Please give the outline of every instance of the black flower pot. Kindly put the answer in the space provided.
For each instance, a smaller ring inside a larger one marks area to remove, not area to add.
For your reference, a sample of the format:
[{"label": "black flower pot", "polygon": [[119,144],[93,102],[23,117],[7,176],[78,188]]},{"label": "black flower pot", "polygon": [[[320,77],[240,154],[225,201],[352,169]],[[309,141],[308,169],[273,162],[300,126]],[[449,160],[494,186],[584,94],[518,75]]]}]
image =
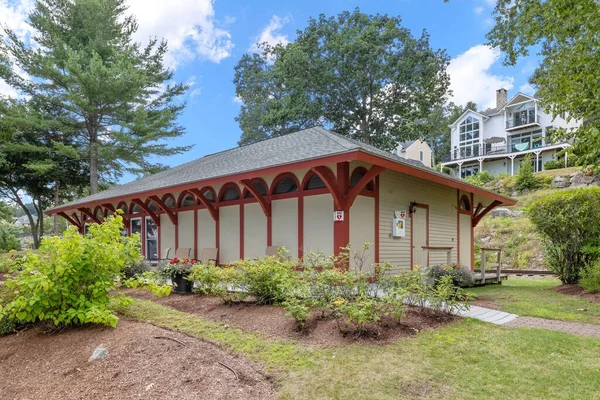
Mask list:
[{"label": "black flower pot", "polygon": [[179,293],[191,293],[193,288],[193,281],[187,280],[188,274],[184,273],[176,273],[172,275],[172,280],[174,287],[174,292]]}]

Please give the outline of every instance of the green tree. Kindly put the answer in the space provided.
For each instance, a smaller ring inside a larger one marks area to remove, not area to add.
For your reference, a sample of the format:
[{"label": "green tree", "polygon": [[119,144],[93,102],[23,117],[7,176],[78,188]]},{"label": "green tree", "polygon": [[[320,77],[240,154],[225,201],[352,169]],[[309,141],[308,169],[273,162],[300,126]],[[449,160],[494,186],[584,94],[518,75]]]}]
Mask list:
[{"label": "green tree", "polygon": [[243,103],[238,120],[243,133],[240,143],[248,143],[256,140],[288,133],[293,130],[318,123],[329,127],[348,136],[383,149],[394,149],[399,141],[418,137],[420,133],[419,123],[437,107],[445,102],[449,81],[446,69],[449,59],[445,51],[431,49],[426,31],[414,38],[408,29],[401,26],[401,18],[384,15],[365,15],[357,9],[352,12],[344,12],[334,17],[320,16],[316,19],[311,18],[303,31],[299,31],[296,40],[288,45],[275,47],[263,46],[261,54],[246,54],[238,63],[235,76],[236,93]]},{"label": "green tree", "polygon": [[[179,137],[185,130],[175,122],[186,103],[175,101],[188,89],[187,85],[172,82],[173,72],[164,67],[164,58],[168,44],[153,37],[145,48],[131,39],[138,27],[135,18],[126,14],[125,0],[38,0],[27,21],[36,31],[29,46],[6,27],[0,46],[0,60],[4,57],[4,68],[0,68],[0,76],[17,89],[43,103],[59,107],[64,111],[61,123],[69,129],[74,129],[85,148],[89,162],[90,193],[97,193],[101,176],[118,177],[125,171],[138,173],[155,167],[149,158],[153,156],[167,156],[186,151],[190,147],[169,147],[164,140]],[[30,80],[16,73],[18,67],[28,75]]]},{"label": "green tree", "polygon": [[36,101],[0,101],[0,136],[4,139],[0,144],[0,196],[9,199],[20,207],[22,213],[28,217],[34,247],[38,248],[44,231],[44,211],[50,204],[57,204],[56,198],[68,199],[76,193],[81,186],[87,185],[89,176],[88,163],[80,157],[74,135],[59,129],[62,125],[59,121],[61,113],[57,114],[55,110],[45,108]]},{"label": "green tree", "polygon": [[527,154],[523,159],[521,163],[516,177],[515,186],[516,190],[522,191],[526,189],[529,190],[535,189],[538,185],[538,181],[534,174],[531,154]]},{"label": "green tree", "polygon": [[4,221],[7,222],[12,223],[13,218],[13,212],[12,208],[8,203],[4,201],[0,201],[0,221]]},{"label": "green tree", "polygon": [[495,10],[495,25],[487,36],[492,46],[499,48],[506,54],[505,65],[515,65],[520,57],[529,55],[532,49],[538,49],[542,60],[530,80],[538,89],[536,95],[554,115],[567,112],[568,117],[583,121],[583,126],[576,130],[563,131],[563,138],[574,138],[575,151],[581,165],[592,165],[598,168],[600,164],[600,81],[597,74],[600,69],[600,4],[595,0],[498,0]]}]

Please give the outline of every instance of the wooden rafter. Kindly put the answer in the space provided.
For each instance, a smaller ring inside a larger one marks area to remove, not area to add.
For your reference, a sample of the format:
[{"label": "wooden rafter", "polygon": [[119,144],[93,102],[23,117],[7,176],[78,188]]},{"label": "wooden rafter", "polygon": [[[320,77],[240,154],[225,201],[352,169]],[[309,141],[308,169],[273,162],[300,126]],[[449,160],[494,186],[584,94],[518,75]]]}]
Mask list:
[{"label": "wooden rafter", "polygon": [[101,222],[96,216],[89,208],[81,207],[82,208],[78,208],[78,210],[90,218],[93,222],[97,223],[101,223]]},{"label": "wooden rafter", "polygon": [[478,203],[478,204],[473,213],[473,216],[477,215],[481,210],[483,206],[482,203]]},{"label": "wooden rafter", "polygon": [[373,165],[361,178],[354,187],[352,187],[348,194],[345,197],[345,209],[349,209],[352,205],[356,198],[365,187],[374,179],[385,170],[385,168],[377,165]]},{"label": "wooden rafter", "polygon": [[258,201],[261,206],[266,217],[271,217],[271,203],[263,196],[258,192],[250,179],[244,179],[239,182],[254,196],[254,198]]},{"label": "wooden rafter", "polygon": [[484,209],[479,212],[478,214],[474,214],[473,217],[472,222],[472,226],[475,227],[485,215],[486,215],[493,209],[498,206],[502,204],[502,202],[498,200],[494,200],[493,202]]},{"label": "wooden rafter", "polygon": [[218,221],[219,217],[218,208],[205,197],[199,189],[195,188],[191,189],[189,189],[189,192],[193,194],[200,202],[202,202],[207,209],[211,215],[214,221]]},{"label": "wooden rafter", "polygon": [[137,198],[136,199],[132,199],[132,202],[139,206],[148,214],[157,226],[160,225],[160,219],[157,214],[154,213],[141,199]]},{"label": "wooden rafter", "polygon": [[325,184],[333,198],[335,207],[338,210],[344,210],[344,200],[343,195],[340,191],[338,187],[336,178],[332,171],[328,167],[322,166],[312,167],[313,172],[318,175]]},{"label": "wooden rafter", "polygon": [[[74,219],[70,216],[63,212],[56,213],[65,219],[71,224],[79,229],[81,227],[81,223],[78,220]],[[78,218],[74,215],[76,214],[72,215],[76,218]]]},{"label": "wooden rafter", "polygon": [[149,197],[149,199],[155,202],[167,215],[173,224],[176,225],[178,224],[178,220],[177,216],[173,211],[172,209],[168,208],[164,202],[158,197],[158,196],[154,195]]},{"label": "wooden rafter", "polygon": [[102,204],[103,207],[107,209],[113,213],[115,213],[116,209],[115,208],[112,204],[109,203],[106,203]]}]

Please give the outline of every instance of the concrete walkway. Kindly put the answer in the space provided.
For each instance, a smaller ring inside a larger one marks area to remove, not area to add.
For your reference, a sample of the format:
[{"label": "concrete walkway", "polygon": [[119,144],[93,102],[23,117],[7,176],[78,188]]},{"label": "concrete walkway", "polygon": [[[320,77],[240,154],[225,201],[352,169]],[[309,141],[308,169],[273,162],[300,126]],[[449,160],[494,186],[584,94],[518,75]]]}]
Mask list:
[{"label": "concrete walkway", "polygon": [[510,327],[522,327],[542,329],[567,333],[575,335],[600,339],[600,325],[547,319],[534,317],[518,316],[518,315],[497,310],[490,309],[478,306],[470,306],[469,310],[459,310],[456,314],[462,317],[467,317],[499,325],[504,325]]}]

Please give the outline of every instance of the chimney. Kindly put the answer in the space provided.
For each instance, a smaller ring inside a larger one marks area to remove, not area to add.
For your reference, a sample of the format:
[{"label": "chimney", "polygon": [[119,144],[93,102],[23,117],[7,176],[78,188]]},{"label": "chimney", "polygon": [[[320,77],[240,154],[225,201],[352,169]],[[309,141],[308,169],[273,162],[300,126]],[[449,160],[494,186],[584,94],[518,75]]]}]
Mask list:
[{"label": "chimney", "polygon": [[506,89],[502,88],[496,91],[496,108],[499,109],[503,107],[507,103],[508,99],[508,94]]}]

